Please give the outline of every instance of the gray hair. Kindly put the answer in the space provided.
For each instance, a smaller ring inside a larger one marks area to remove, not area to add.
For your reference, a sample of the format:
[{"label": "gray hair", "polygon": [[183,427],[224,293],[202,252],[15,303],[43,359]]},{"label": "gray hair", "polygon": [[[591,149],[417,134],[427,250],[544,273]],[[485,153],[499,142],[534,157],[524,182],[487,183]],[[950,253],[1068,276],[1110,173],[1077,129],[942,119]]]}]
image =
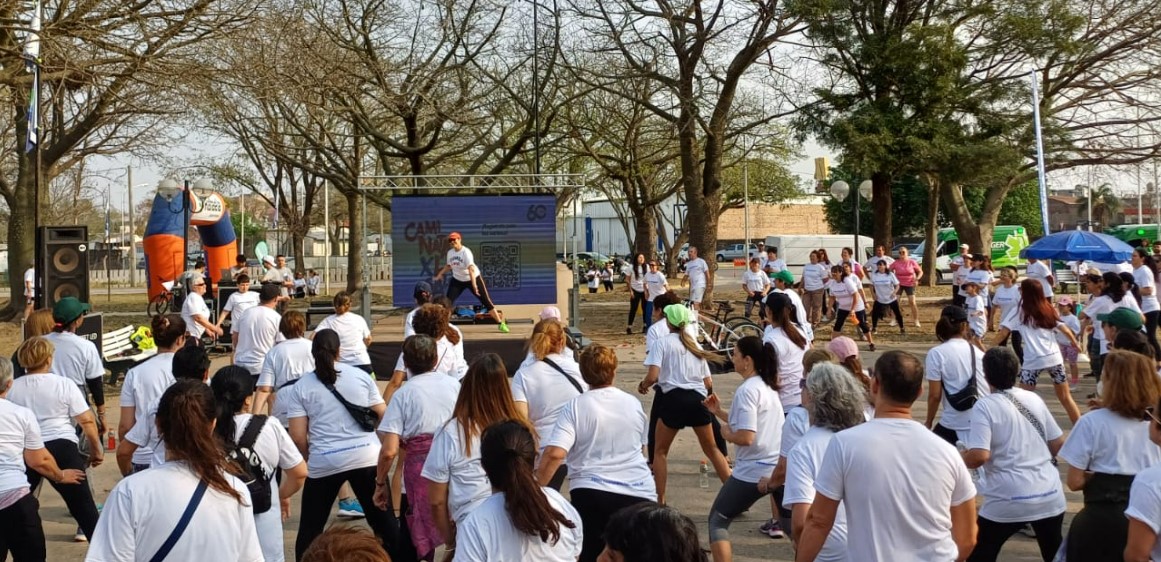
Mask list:
[{"label": "gray hair", "polygon": [[4,392],[7,388],[14,378],[14,371],[12,361],[5,357],[0,357],[0,392]]},{"label": "gray hair", "polygon": [[423,374],[429,372],[438,365],[437,343],[435,339],[427,335],[417,334],[407,338],[404,342],[402,349],[403,360],[405,367],[415,375]]},{"label": "gray hair", "polygon": [[810,394],[810,399],[806,406],[812,426],[817,426],[836,432],[855,426],[865,421],[864,410],[867,405],[866,393],[864,388],[847,369],[840,365],[824,362],[815,365],[806,379],[806,388]]}]

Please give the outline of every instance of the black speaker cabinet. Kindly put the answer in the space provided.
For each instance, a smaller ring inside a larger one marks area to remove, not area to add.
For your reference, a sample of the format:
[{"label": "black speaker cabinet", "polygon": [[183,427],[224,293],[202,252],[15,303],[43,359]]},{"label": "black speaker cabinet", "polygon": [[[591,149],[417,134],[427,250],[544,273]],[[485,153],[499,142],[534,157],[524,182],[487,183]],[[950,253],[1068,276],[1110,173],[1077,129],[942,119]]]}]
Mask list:
[{"label": "black speaker cabinet", "polygon": [[57,301],[70,296],[75,297],[82,302],[89,302],[89,292],[88,234],[86,226],[47,226],[42,228],[38,234],[39,256],[42,261],[36,267],[40,282],[41,293],[44,307],[51,308]]}]

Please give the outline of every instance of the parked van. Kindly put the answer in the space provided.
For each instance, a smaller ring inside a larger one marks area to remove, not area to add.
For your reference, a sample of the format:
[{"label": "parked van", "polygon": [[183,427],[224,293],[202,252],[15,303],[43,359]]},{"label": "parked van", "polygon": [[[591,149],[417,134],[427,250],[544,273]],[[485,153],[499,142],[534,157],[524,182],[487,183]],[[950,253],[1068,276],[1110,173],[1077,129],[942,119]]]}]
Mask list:
[{"label": "parked van", "polygon": [[[1030,243],[1025,227],[1017,225],[996,225],[993,230],[993,238],[991,244],[992,265],[994,269],[1011,266],[1023,269],[1025,262],[1019,258],[1019,252]],[[960,240],[954,228],[943,228],[938,231],[936,239],[936,271],[939,282],[950,277],[950,261],[959,255]],[[926,240],[914,249],[913,257],[922,264],[925,251]]]},{"label": "parked van", "polygon": [[1105,229],[1104,233],[1112,236],[1134,247],[1147,247],[1151,245],[1153,241],[1158,240],[1158,231],[1159,229],[1157,224],[1129,224],[1127,225],[1116,226]]},{"label": "parked van", "polygon": [[[832,262],[838,263],[843,247],[851,247],[854,240],[854,235],[771,235],[766,237],[764,241],[766,249],[776,249],[779,258],[784,260],[789,268],[795,273],[796,279],[801,273],[801,267],[809,263],[809,252],[822,248],[826,250]],[[860,249],[855,252],[859,263],[863,263],[873,255],[874,242],[872,238],[867,236],[858,236]]]}]

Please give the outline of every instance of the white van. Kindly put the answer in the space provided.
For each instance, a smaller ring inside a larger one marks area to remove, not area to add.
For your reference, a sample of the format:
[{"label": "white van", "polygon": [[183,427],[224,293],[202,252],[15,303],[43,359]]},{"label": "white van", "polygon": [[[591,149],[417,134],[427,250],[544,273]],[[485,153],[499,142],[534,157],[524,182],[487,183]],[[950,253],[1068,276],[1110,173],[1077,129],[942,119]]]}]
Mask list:
[{"label": "white van", "polygon": [[[765,238],[764,242],[767,249],[777,249],[778,257],[784,260],[797,278],[801,273],[801,267],[809,263],[809,252],[822,248],[826,250],[833,264],[840,260],[841,252],[844,247],[851,247],[854,240],[854,235],[770,235]],[[858,236],[860,249],[856,253],[856,257],[861,265],[874,254],[874,243],[872,238],[867,236]]]}]

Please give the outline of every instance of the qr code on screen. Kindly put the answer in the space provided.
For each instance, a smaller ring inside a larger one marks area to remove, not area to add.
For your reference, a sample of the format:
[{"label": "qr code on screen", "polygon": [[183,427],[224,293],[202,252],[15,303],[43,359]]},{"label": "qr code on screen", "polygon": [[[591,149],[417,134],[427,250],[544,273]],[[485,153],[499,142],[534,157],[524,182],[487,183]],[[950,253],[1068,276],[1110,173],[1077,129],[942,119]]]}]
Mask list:
[{"label": "qr code on screen", "polygon": [[479,262],[486,278],[488,287],[492,289],[519,289],[521,284],[520,270],[521,258],[521,248],[519,243],[513,242],[504,242],[502,243],[485,243],[481,245],[481,258]]}]

